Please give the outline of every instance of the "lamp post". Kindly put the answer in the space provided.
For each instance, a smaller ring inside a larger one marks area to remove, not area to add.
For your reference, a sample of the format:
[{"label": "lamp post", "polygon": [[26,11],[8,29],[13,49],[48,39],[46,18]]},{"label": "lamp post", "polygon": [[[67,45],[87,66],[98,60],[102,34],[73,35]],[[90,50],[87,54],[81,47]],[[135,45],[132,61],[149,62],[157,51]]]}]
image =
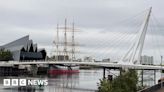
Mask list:
[{"label": "lamp post", "polygon": [[[161,89],[163,87],[162,76],[162,69],[161,72]],[[161,56],[161,70],[162,68],[162,64],[163,56]]]}]

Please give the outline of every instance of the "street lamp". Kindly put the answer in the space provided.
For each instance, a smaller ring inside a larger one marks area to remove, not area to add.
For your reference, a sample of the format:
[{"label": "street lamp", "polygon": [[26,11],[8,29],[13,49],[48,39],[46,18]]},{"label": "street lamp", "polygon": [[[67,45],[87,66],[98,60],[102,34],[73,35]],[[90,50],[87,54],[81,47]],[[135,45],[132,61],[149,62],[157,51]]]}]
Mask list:
[{"label": "street lamp", "polygon": [[161,89],[163,85],[162,78],[162,64],[163,56],[161,54]]}]

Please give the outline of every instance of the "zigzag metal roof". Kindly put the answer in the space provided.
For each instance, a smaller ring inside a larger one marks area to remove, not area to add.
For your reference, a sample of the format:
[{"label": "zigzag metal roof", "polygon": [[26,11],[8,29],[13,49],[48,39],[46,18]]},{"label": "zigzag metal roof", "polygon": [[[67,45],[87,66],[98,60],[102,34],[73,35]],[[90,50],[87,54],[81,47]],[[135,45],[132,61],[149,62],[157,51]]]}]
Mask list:
[{"label": "zigzag metal roof", "polygon": [[[0,46],[0,48],[4,48],[9,50],[12,51],[17,51],[22,49],[23,48],[27,51],[29,51],[31,46],[33,46],[33,50],[36,51],[37,49],[37,44],[33,44],[33,41],[29,39],[29,35],[27,35],[21,38],[11,42],[2,46]],[[43,48],[42,50],[44,50]]]}]

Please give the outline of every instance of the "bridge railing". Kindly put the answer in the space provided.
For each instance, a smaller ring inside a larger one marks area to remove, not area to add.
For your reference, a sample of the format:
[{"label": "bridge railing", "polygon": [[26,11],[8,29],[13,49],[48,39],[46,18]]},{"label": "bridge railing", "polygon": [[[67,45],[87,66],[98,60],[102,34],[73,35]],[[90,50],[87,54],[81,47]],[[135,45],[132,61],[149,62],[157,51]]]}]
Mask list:
[{"label": "bridge railing", "polygon": [[[164,82],[157,84],[151,87],[144,89],[140,91],[137,92],[156,92],[161,89],[164,88]],[[161,92],[162,92],[162,91],[161,90]]]}]

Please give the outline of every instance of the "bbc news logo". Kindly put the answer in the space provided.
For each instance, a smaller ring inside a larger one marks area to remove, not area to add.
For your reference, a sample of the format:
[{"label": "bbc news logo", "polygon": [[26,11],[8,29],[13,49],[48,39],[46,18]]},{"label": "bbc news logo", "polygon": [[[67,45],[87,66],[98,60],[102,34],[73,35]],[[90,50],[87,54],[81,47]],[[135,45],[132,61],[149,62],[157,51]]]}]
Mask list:
[{"label": "bbc news logo", "polygon": [[3,81],[3,85],[6,86],[29,86],[29,85],[33,86],[42,85],[43,86],[48,85],[48,80],[38,80],[24,79],[4,79]]}]

